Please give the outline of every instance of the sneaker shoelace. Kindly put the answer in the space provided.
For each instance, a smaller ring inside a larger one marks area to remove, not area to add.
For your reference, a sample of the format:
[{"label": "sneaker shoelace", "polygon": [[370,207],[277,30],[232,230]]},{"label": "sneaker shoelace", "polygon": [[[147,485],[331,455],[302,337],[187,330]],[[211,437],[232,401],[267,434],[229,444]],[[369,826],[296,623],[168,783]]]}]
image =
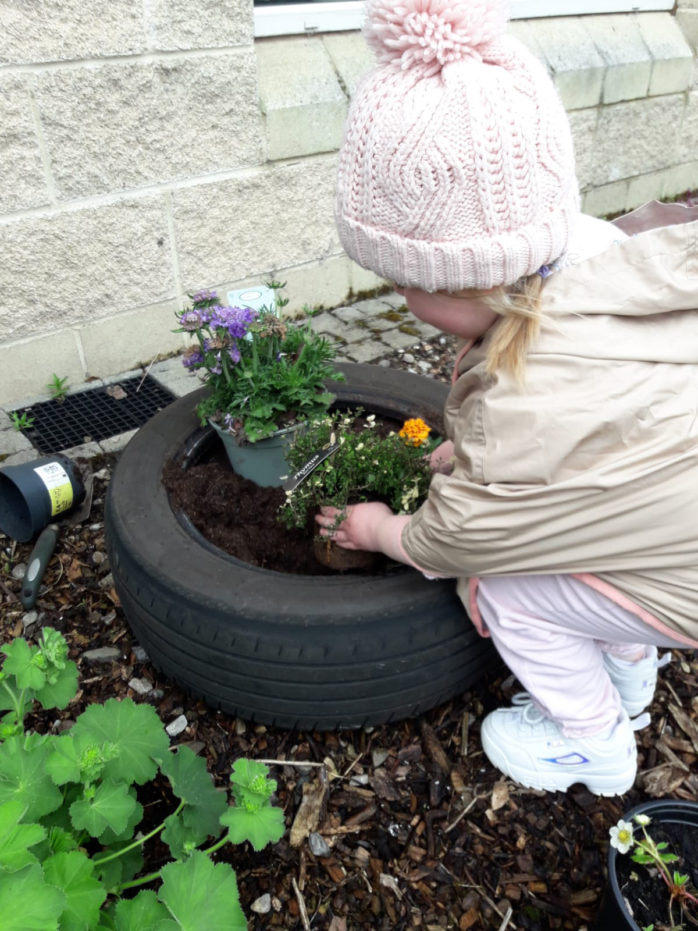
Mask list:
[{"label": "sneaker shoelace", "polygon": [[[526,723],[534,725],[543,720],[551,720],[544,712],[535,705],[532,696],[527,691],[523,691],[514,694],[511,699],[512,705],[522,709],[522,718]],[[635,717],[629,719],[632,730],[637,731],[642,729],[651,723],[651,715],[647,712],[643,712]]]}]

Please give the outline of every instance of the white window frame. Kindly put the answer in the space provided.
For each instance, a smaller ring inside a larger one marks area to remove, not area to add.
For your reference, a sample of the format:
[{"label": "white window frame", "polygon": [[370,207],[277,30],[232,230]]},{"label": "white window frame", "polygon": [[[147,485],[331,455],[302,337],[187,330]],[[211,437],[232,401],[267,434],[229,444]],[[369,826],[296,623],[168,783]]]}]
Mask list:
[{"label": "white window frame", "polygon": [[[362,27],[364,6],[363,0],[339,0],[339,2],[314,2],[283,5],[260,3],[254,6],[254,35],[259,38],[280,35],[356,30]],[[510,0],[512,19],[624,12],[664,11],[673,9],[674,0]]]}]

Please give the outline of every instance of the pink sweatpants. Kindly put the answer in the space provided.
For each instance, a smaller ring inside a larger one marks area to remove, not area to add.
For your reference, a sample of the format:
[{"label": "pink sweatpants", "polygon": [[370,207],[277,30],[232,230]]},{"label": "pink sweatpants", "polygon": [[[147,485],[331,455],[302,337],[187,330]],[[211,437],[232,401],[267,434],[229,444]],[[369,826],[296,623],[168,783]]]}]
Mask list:
[{"label": "pink sweatpants", "polygon": [[519,681],[545,713],[560,725],[564,734],[571,737],[595,734],[611,726],[617,719],[620,709],[620,698],[605,669],[602,654],[607,652],[621,659],[632,660],[648,645],[686,648],[685,643],[672,640],[589,586],[569,575],[538,575],[480,578],[477,595],[477,605],[498,652]]}]

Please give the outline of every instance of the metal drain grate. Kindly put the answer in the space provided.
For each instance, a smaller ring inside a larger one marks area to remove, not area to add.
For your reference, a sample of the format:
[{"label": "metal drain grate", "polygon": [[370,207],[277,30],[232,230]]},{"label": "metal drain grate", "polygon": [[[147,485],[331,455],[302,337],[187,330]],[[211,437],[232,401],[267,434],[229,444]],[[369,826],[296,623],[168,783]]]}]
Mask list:
[{"label": "metal drain grate", "polygon": [[62,401],[54,400],[39,403],[18,412],[27,414],[33,420],[32,427],[21,430],[39,451],[46,454],[54,453],[91,441],[99,441],[142,426],[151,416],[174,400],[174,395],[149,375],[144,378],[135,377],[113,384],[68,395]]}]

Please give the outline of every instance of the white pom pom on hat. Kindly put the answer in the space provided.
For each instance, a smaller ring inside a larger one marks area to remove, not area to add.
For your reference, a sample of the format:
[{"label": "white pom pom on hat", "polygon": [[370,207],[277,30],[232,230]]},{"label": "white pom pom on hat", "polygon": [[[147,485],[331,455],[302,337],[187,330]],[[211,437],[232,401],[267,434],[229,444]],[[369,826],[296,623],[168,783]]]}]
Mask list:
[{"label": "white pom pom on hat", "polygon": [[512,283],[560,256],[566,248],[570,228],[579,208],[572,139],[566,113],[543,66],[519,41],[505,34],[507,9],[503,0],[406,0],[402,3],[368,0],[364,32],[379,64],[363,81],[352,100],[339,161],[336,206],[337,228],[346,252],[358,263],[399,284],[429,291],[489,287]]}]

